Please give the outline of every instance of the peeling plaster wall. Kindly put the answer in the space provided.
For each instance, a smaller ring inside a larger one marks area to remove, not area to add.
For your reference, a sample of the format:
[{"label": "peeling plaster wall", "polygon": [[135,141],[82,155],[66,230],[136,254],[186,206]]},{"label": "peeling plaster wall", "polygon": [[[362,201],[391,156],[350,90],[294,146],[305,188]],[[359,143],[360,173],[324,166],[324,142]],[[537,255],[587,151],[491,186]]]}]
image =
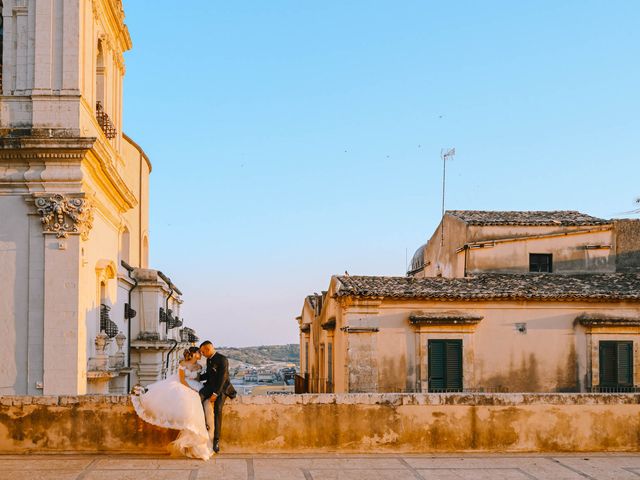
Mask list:
[{"label": "peeling plaster wall", "polygon": [[[226,403],[222,440],[225,452],[294,452],[307,451],[330,452],[454,452],[467,451],[488,452],[609,451],[638,451],[640,446],[640,395],[542,394],[427,395],[420,394],[339,394],[241,397]],[[156,428],[138,419],[126,396],[83,396],[79,397],[0,397],[0,453],[52,452],[104,452],[161,453],[176,435],[174,431]]]},{"label": "peeling plaster wall", "polygon": [[[568,392],[585,391],[598,383],[597,378],[592,384],[590,376],[591,369],[597,371],[597,349],[599,340],[622,340],[633,339],[636,343],[634,370],[637,385],[640,381],[640,343],[637,329],[618,329],[607,327],[590,338],[582,327],[574,325],[576,317],[583,313],[636,317],[640,315],[638,304],[615,303],[510,301],[478,302],[448,302],[386,299],[353,301],[345,307],[345,320],[350,326],[373,327],[379,331],[368,333],[338,333],[347,337],[346,364],[336,364],[336,369],[346,369],[348,383],[336,385],[335,393],[390,392],[426,392],[428,387],[428,365],[427,344],[430,339],[459,339],[463,341],[463,388],[503,392]],[[411,326],[409,316],[414,312],[436,313],[450,310],[458,310],[484,317],[474,328],[457,325]],[[338,303],[333,298],[328,303]]]}]

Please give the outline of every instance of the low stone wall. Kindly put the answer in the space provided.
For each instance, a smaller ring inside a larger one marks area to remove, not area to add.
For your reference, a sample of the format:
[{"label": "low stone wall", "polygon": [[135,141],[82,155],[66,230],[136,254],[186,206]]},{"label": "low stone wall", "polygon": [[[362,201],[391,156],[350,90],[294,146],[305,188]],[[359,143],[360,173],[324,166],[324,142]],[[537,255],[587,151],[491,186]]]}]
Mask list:
[{"label": "low stone wall", "polygon": [[[242,397],[225,404],[222,446],[225,452],[297,452],[306,451],[329,452],[451,452],[638,451],[640,446],[640,395],[634,394],[382,394],[294,395]],[[0,453],[53,452],[101,452],[162,453],[177,432],[156,428],[138,419],[127,396],[89,396],[74,397],[0,397]]]}]

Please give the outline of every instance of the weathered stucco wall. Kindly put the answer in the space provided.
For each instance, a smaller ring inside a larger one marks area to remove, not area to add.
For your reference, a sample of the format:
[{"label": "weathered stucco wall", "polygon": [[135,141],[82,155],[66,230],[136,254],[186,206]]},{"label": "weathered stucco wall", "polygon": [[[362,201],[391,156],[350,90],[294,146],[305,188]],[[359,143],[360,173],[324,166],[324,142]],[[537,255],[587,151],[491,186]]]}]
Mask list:
[{"label": "weathered stucco wall", "polygon": [[[311,451],[371,452],[380,451],[410,452],[499,451],[638,451],[640,447],[640,395],[546,394],[459,394],[437,395],[415,394],[339,394],[243,397],[226,403],[222,444],[225,452],[280,452]],[[176,433],[151,426],[137,418],[126,396],[83,396],[79,397],[0,397],[0,453],[51,452],[103,452],[160,453]]]}]

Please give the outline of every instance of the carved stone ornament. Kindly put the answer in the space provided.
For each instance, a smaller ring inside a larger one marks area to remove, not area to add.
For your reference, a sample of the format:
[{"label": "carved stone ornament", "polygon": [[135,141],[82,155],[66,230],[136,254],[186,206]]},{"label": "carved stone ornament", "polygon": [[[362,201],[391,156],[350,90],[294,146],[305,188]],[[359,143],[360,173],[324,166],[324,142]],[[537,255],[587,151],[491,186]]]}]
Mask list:
[{"label": "carved stone ornament", "polygon": [[93,215],[91,207],[85,199],[68,197],[60,194],[55,194],[48,197],[39,197],[35,199],[35,205],[37,209],[37,213],[40,215],[44,233],[55,234],[57,238],[65,238],[70,234],[79,234],[83,240],[87,240],[89,232],[92,227],[93,221]]}]

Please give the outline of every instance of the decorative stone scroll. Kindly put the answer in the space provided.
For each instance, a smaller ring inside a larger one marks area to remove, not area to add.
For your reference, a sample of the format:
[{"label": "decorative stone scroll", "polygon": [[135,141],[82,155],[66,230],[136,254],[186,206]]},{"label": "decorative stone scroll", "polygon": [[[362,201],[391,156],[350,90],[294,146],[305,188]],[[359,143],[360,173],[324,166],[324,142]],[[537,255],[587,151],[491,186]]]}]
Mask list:
[{"label": "decorative stone scroll", "polygon": [[93,223],[93,215],[92,208],[85,199],[76,197],[71,197],[60,194],[55,194],[45,197],[36,197],[35,202],[37,212],[40,216],[44,234],[55,234],[57,238],[65,238],[70,234],[79,234],[83,240],[87,240],[91,228]]}]

